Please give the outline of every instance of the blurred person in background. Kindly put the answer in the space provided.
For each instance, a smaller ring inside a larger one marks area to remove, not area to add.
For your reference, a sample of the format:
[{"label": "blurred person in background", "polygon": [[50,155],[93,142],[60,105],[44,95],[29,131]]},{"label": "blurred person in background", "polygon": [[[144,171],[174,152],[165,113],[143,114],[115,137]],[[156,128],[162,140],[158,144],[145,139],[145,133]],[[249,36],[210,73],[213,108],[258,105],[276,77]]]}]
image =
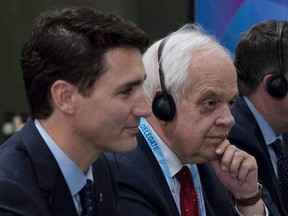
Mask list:
[{"label": "blurred person in background", "polygon": [[287,73],[288,51],[288,23],[284,21],[269,20],[255,25],[243,34],[237,46],[235,54],[235,66],[237,70],[238,83],[238,87],[240,95],[233,106],[232,113],[235,119],[235,125],[232,129],[229,138],[230,142],[252,155],[256,158],[259,170],[259,178],[264,187],[264,200],[270,210],[272,215],[288,215],[288,164],[287,160],[288,156],[287,135],[283,135],[288,132],[288,116]]}]

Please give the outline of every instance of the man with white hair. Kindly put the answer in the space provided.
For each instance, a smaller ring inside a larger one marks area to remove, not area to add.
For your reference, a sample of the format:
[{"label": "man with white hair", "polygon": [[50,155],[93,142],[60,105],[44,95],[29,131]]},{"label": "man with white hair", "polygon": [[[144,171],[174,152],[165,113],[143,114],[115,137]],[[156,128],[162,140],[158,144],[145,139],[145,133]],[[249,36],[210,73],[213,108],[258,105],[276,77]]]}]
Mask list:
[{"label": "man with white hair", "polygon": [[227,215],[264,215],[269,213],[261,199],[261,186],[258,182],[258,170],[256,160],[252,156],[230,144],[226,137],[234,124],[234,119],[231,114],[230,109],[238,94],[236,72],[229,52],[225,49],[212,37],[203,33],[202,29],[194,25],[187,25],[152,45],[143,56],[147,77],[143,85],[146,95],[151,104],[153,115],[142,119],[139,127],[138,146],[134,151],[128,153],[108,155],[115,165],[120,191],[120,209],[121,215],[154,216]]}]

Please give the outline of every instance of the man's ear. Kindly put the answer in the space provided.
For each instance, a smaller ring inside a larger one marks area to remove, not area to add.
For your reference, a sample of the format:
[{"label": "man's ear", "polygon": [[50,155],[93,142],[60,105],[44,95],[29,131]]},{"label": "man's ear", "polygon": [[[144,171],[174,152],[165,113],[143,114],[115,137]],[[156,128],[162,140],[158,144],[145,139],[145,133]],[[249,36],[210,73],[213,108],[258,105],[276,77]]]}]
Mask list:
[{"label": "man's ear", "polygon": [[262,81],[266,87],[268,81],[268,79],[269,81],[272,75],[273,77],[273,74],[272,73],[268,73],[266,74],[262,77]]},{"label": "man's ear", "polygon": [[162,90],[159,86],[158,88],[154,90],[154,95],[153,99],[159,95],[162,94]]},{"label": "man's ear", "polygon": [[262,88],[264,88],[267,92],[267,85],[269,85],[269,81],[272,79],[270,78],[274,75],[272,73],[268,73],[264,75],[261,80],[262,84]]},{"label": "man's ear", "polygon": [[68,114],[72,114],[74,110],[73,102],[72,98],[73,94],[75,91],[75,86],[74,86],[67,82],[63,80],[58,80],[54,82],[51,88],[51,91],[52,101],[54,104],[55,108],[59,108],[57,109],[60,110],[64,113]]},{"label": "man's ear", "polygon": [[283,98],[287,95],[288,87],[287,81],[286,77],[279,73],[277,74],[269,74],[266,76],[264,76],[263,81],[266,87],[268,94],[274,98],[278,99],[282,99]]}]

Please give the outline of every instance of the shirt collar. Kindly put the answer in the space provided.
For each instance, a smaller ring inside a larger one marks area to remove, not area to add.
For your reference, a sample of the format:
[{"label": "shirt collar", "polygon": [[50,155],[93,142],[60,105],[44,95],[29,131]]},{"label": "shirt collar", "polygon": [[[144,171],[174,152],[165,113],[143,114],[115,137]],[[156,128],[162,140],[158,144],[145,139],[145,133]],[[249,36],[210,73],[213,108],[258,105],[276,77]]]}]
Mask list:
[{"label": "shirt collar", "polygon": [[148,122],[147,123],[149,126],[153,135],[156,139],[160,149],[161,149],[161,153],[162,152],[167,164],[168,170],[171,178],[175,176],[181,169],[183,165],[176,155],[162,140],[153,129]]},{"label": "shirt collar", "polygon": [[282,136],[277,137],[275,133],[268,123],[267,122],[257,110],[252,103],[248,98],[249,97],[244,96],[243,97],[245,101],[255,118],[259,126],[263,136],[266,143],[266,145],[268,145],[272,143],[278,138],[280,138],[282,141]]},{"label": "shirt collar", "polygon": [[77,164],[68,157],[49,135],[36,118],[34,122],[37,129],[47,145],[54,157],[57,162],[70,190],[72,196],[76,195],[84,186],[86,183],[87,179],[93,180],[92,168],[91,166],[85,175]]}]

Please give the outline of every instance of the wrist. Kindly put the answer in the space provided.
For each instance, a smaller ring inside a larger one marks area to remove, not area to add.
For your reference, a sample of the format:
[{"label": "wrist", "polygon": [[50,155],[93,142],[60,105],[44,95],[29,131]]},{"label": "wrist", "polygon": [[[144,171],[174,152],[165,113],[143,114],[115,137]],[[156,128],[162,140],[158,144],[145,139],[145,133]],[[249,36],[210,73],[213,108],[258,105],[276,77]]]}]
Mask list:
[{"label": "wrist", "polygon": [[258,185],[258,193],[255,195],[249,198],[235,198],[236,205],[239,206],[251,206],[255,204],[260,200],[262,196],[262,192],[263,188],[261,184],[259,182]]}]

